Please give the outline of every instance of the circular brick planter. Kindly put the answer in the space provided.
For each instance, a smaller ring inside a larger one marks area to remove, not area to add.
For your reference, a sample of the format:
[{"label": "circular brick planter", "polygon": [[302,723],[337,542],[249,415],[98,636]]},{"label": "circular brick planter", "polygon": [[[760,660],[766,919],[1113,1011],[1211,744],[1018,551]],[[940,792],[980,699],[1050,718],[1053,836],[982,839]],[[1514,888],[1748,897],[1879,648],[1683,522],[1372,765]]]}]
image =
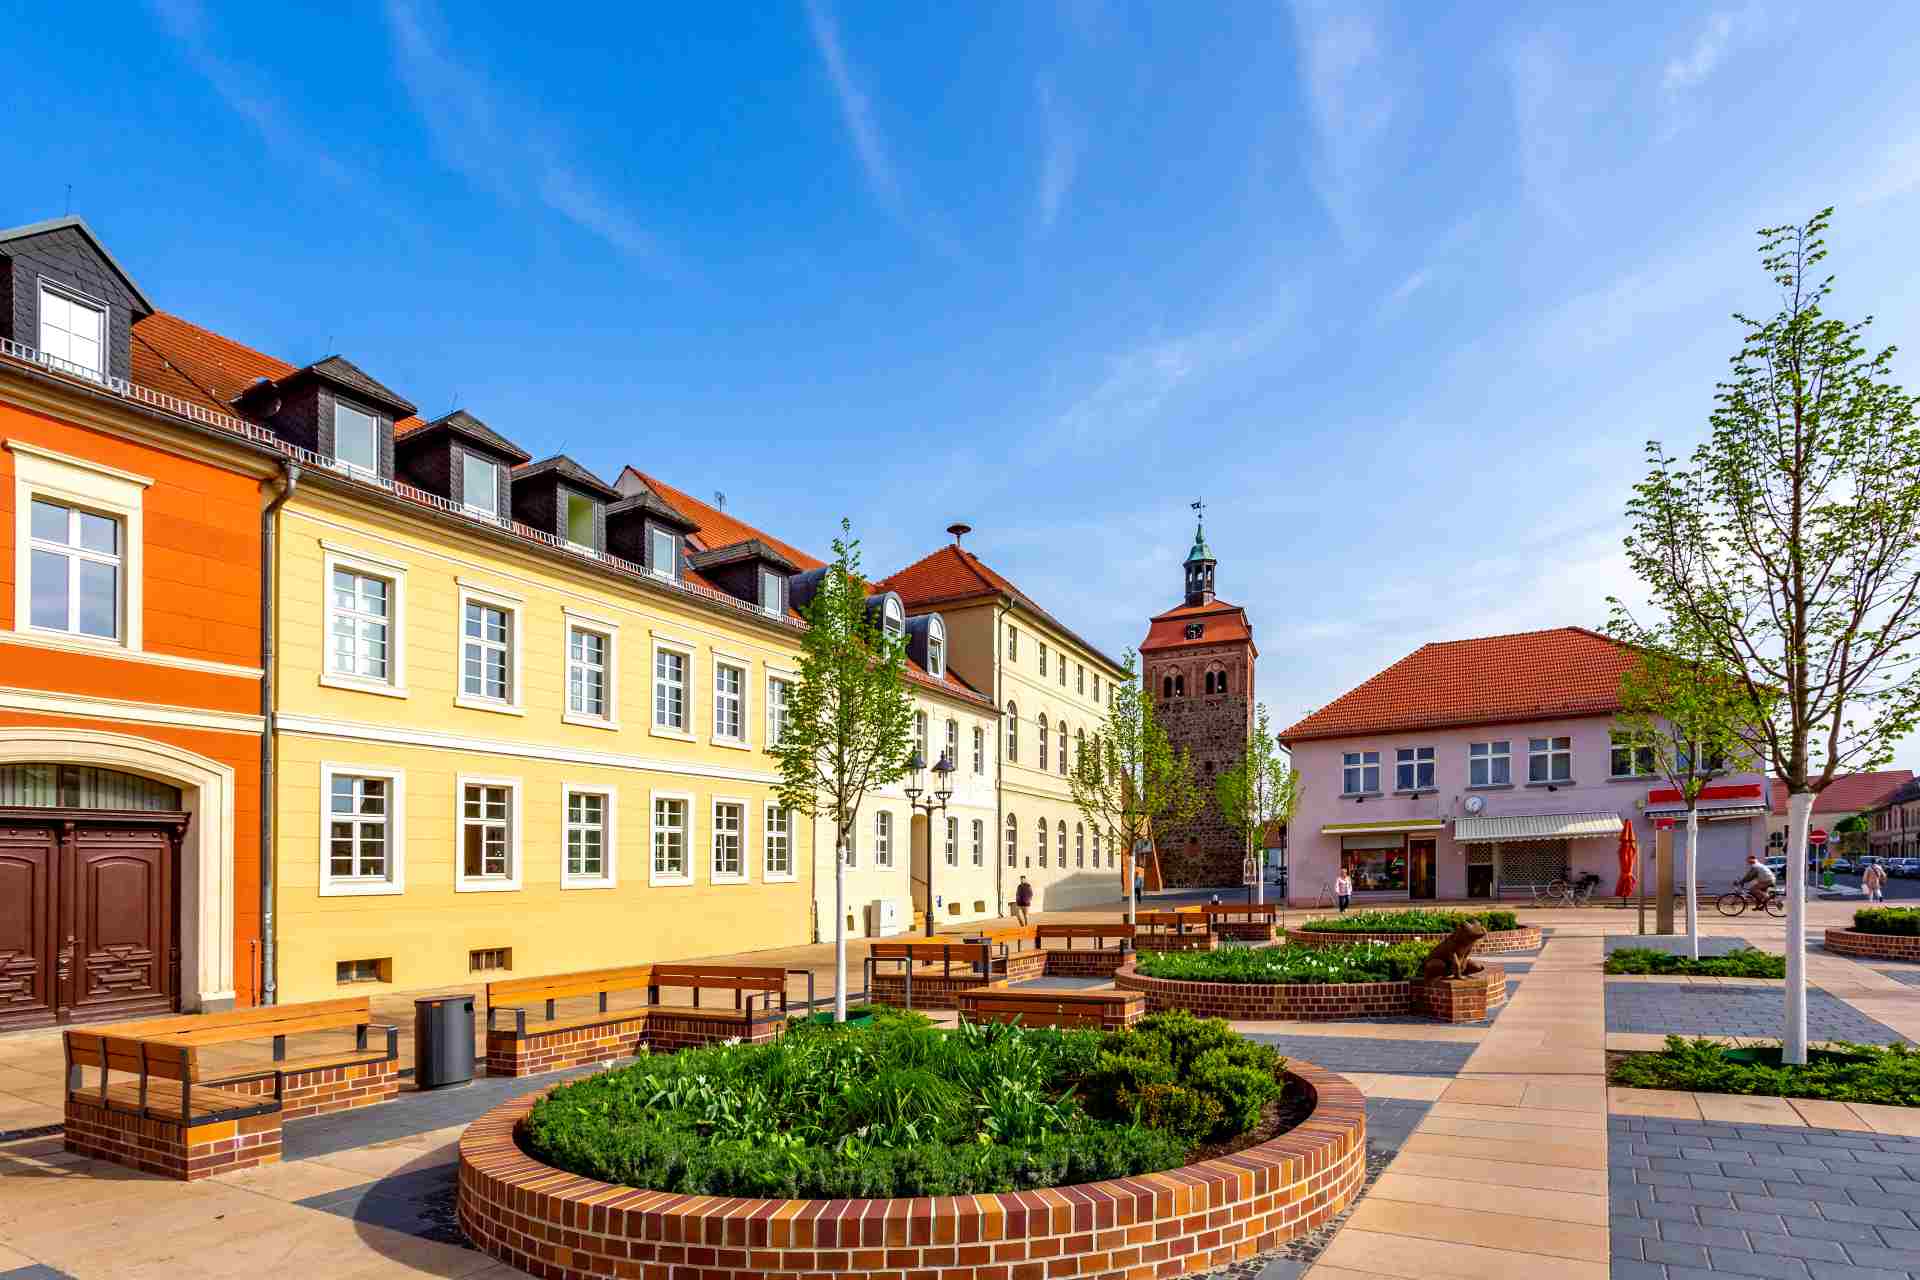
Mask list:
[{"label": "circular brick planter", "polygon": [[[1437,933],[1341,932],[1317,931],[1290,928],[1285,931],[1286,941],[1291,944],[1320,947],[1341,946],[1365,942],[1392,944],[1406,942],[1440,943],[1449,935]],[[1537,950],[1543,945],[1543,934],[1538,926],[1523,926],[1514,930],[1492,931],[1475,944],[1474,954],[1484,954]]]},{"label": "circular brick planter", "polygon": [[550,1280],[685,1274],[707,1280],[909,1274],[929,1280],[973,1280],[985,1276],[1066,1275],[1100,1278],[1189,1275],[1264,1251],[1323,1225],[1347,1205],[1365,1178],[1365,1099],[1347,1079],[1296,1060],[1288,1071],[1316,1095],[1312,1114],[1289,1133],[1229,1156],[1159,1173],[1029,1192],[881,1200],[774,1200],[682,1195],[620,1187],[558,1171],[521,1151],[515,1133],[539,1096],[516,1099],[491,1110],[468,1128],[460,1141],[458,1223],[475,1246],[501,1261]]},{"label": "circular brick planter", "polygon": [[1825,934],[1825,946],[1834,953],[1868,959],[1920,962],[1920,936],[1865,933],[1852,929],[1826,929]]},{"label": "circular brick planter", "polygon": [[1125,965],[1113,975],[1118,988],[1145,993],[1150,1013],[1182,1008],[1201,1016],[1243,1021],[1332,1021],[1383,1016],[1422,1015],[1448,1022],[1479,1022],[1506,1002],[1506,973],[1498,965],[1486,965],[1481,973],[1466,979],[1335,984],[1239,983],[1194,981],[1157,978],[1140,974],[1133,965]]}]

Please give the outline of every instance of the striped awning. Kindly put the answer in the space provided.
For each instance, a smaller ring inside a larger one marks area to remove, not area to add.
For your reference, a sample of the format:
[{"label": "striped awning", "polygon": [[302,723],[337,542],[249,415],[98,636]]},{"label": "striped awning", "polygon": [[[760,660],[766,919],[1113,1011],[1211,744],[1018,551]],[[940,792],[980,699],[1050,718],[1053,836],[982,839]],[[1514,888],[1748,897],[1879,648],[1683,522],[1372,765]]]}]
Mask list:
[{"label": "striped awning", "polygon": [[1618,813],[1597,812],[1500,817],[1460,817],[1454,823],[1454,838],[1457,843],[1495,842],[1564,839],[1617,838],[1624,824]]},{"label": "striped awning", "polygon": [[1445,829],[1445,819],[1437,817],[1420,817],[1363,822],[1332,823],[1324,824],[1320,830],[1322,835],[1354,835],[1408,832],[1440,831]]}]

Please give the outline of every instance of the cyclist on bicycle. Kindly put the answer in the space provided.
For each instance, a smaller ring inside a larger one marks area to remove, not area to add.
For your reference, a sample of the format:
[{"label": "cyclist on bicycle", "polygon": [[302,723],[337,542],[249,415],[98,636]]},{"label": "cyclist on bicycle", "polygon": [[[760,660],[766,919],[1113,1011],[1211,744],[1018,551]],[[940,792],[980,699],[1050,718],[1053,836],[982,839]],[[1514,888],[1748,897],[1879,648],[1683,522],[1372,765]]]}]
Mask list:
[{"label": "cyclist on bicycle", "polygon": [[1764,909],[1769,898],[1777,888],[1777,879],[1772,870],[1761,862],[1756,854],[1748,853],[1747,858],[1747,869],[1737,884],[1746,890],[1756,906]]}]

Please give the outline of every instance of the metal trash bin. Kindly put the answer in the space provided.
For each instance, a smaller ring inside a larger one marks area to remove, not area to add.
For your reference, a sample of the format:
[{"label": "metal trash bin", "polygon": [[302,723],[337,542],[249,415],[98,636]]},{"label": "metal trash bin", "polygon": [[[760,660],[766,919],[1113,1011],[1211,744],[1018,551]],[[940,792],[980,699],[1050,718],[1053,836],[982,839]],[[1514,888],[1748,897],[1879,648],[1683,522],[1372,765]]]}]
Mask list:
[{"label": "metal trash bin", "polygon": [[475,998],[471,993],[420,998],[415,1000],[415,1088],[423,1090],[470,1082],[474,1078],[475,1060]]}]

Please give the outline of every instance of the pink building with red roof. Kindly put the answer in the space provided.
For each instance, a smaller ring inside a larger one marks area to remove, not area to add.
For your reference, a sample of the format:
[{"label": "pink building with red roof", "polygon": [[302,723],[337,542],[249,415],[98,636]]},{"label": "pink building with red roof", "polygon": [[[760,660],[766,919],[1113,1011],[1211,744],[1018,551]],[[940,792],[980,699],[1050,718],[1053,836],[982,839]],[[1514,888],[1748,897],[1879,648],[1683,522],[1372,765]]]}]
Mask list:
[{"label": "pink building with red roof", "polygon": [[[1610,893],[1618,880],[1617,847],[1622,827],[1631,822],[1642,847],[1650,849],[1655,819],[1685,813],[1678,795],[1614,738],[1620,677],[1633,662],[1630,653],[1602,635],[1575,627],[1427,645],[1282,732],[1302,784],[1290,835],[1289,899],[1299,904],[1326,900],[1343,868],[1353,878],[1358,900],[1486,899],[1529,897],[1534,886],[1593,873],[1601,878],[1600,893]],[[1701,802],[1699,883],[1709,887],[1738,878],[1746,852],[1763,850],[1770,803],[1765,776],[1754,771],[1719,779]],[[1676,856],[1685,856],[1684,828],[1675,834]]]}]

